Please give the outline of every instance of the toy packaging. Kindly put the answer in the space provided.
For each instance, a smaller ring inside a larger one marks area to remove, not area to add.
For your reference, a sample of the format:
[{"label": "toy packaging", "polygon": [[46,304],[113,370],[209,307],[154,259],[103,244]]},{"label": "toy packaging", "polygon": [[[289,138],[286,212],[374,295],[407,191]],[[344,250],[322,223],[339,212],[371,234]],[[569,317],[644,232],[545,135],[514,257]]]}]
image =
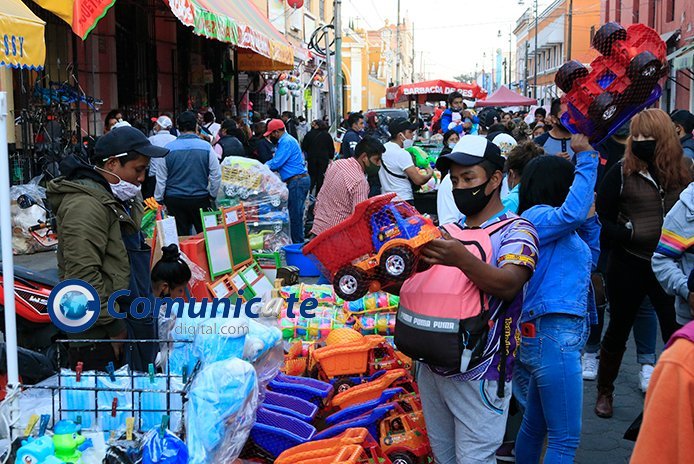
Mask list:
[{"label": "toy packaging", "polygon": [[270,253],[280,251],[282,247],[291,243],[289,232],[289,216],[287,207],[288,193],[286,185],[269,168],[255,160],[237,157],[227,157],[221,162],[222,176],[222,181],[217,200],[219,205],[230,206],[243,205],[245,212],[251,247],[254,252]]},{"label": "toy packaging", "polygon": [[589,137],[591,144],[597,145],[603,142],[635,114],[658,100],[662,91],[657,82],[667,74],[666,45],[657,32],[644,24],[632,24],[626,28],[614,22],[609,22],[600,27],[592,40],[592,47],[601,54],[591,62],[589,70],[582,64],[574,60],[565,63],[556,74],[555,83],[565,94],[562,100],[567,106],[567,112],[561,116],[562,124],[573,133],[581,133]]},{"label": "toy packaging", "polygon": [[303,253],[314,256],[320,263],[324,273],[331,278],[336,294],[344,300],[352,301],[362,297],[370,291],[376,291],[392,283],[405,281],[417,270],[419,263],[419,249],[430,241],[440,237],[441,233],[431,220],[420,215],[412,206],[405,202],[392,202],[396,195],[392,193],[371,198],[357,205],[353,214],[340,224],[325,231],[304,246]]}]

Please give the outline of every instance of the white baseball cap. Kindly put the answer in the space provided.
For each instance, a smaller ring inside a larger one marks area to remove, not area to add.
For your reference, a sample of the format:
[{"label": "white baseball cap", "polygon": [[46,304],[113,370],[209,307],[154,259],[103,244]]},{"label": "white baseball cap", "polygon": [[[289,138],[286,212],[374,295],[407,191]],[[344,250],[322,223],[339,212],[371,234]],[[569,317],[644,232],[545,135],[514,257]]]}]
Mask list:
[{"label": "white baseball cap", "polygon": [[163,129],[169,129],[174,125],[169,117],[165,115],[161,115],[156,121],[156,125],[157,124]]}]

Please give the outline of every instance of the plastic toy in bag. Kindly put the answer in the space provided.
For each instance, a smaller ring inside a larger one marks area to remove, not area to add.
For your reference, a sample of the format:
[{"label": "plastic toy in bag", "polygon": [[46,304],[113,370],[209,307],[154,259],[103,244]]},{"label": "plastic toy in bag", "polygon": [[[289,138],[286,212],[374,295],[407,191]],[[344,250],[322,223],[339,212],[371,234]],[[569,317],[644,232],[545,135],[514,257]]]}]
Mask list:
[{"label": "plastic toy in bag", "polygon": [[54,456],[55,449],[51,437],[45,435],[37,438],[30,437],[22,441],[22,445],[17,451],[14,464],[30,464],[34,463],[39,464],[65,464],[63,461]]},{"label": "plastic toy in bag", "polygon": [[556,72],[555,83],[565,94],[561,99],[568,109],[561,117],[562,124],[572,133],[582,133],[588,137],[592,145],[597,146],[615,132],[635,114],[657,101],[663,91],[657,82],[668,74],[667,45],[655,30],[643,24],[633,24],[625,28],[614,22],[608,22],[600,27],[591,40],[592,47],[601,54],[590,63],[590,71],[580,62],[573,60],[567,62]]},{"label": "plastic toy in bag", "polygon": [[419,249],[430,241],[440,237],[441,233],[429,218],[423,217],[409,203],[398,201],[392,202],[396,195],[392,193],[371,198],[358,204],[353,214],[340,224],[325,231],[304,246],[303,254],[315,256],[332,280],[335,293],[344,300],[351,301],[360,298],[370,291],[375,291],[392,283],[406,281],[419,267]]},{"label": "plastic toy in bag", "polygon": [[210,318],[200,324],[215,329],[210,333],[200,333],[196,334],[194,342],[194,355],[202,361],[203,365],[227,359],[243,357],[246,338],[249,328],[249,319],[245,317],[240,317],[236,318]]},{"label": "plastic toy in bag", "polygon": [[189,460],[188,449],[185,443],[177,436],[168,429],[162,433],[156,429],[148,431],[143,441],[142,458],[142,464],[188,464]]},{"label": "plastic toy in bag", "polygon": [[199,371],[192,383],[188,396],[186,416],[186,429],[188,433],[186,440],[190,457],[190,464],[201,464],[231,462],[238,457],[248,437],[250,430],[254,424],[258,398],[258,389],[256,373],[253,367],[247,362],[237,359],[231,359],[210,364]]},{"label": "plastic toy in bag", "polygon": [[269,319],[266,323],[262,323],[255,319],[248,319],[248,332],[243,353],[243,358],[252,363],[261,357],[265,353],[281,341],[282,334],[279,328],[275,325],[270,325]]}]

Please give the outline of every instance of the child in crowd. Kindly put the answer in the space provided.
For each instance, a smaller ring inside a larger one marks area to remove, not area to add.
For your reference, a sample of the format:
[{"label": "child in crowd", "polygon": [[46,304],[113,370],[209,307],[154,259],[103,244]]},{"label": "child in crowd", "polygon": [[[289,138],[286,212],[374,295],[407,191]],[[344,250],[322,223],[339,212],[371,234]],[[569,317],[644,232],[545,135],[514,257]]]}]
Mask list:
[{"label": "child in crowd", "polygon": [[[187,287],[192,275],[190,268],[182,258],[177,245],[171,244],[162,248],[162,257],[155,265],[151,272],[151,278],[154,295],[159,298],[169,298],[173,299],[185,297]],[[177,309],[174,305],[170,313],[170,317],[165,317],[166,305],[161,306],[158,321],[159,339],[171,340],[170,333],[175,325],[176,316],[175,315]],[[161,343],[160,350],[156,363],[158,367],[165,368],[169,353],[172,347],[170,343]]]},{"label": "child in crowd", "polygon": [[514,395],[526,411],[516,443],[516,460],[523,463],[539,463],[546,436],[548,441],[544,463],[573,462],[580,438],[582,411],[582,381],[581,352],[587,340],[589,325],[596,322],[595,304],[590,285],[591,267],[598,259],[600,223],[595,215],[593,190],[596,179],[599,155],[589,144],[586,135],[572,135],[572,150],[578,154],[576,167],[569,161],[560,157],[542,156],[531,161],[524,169],[519,195],[519,213],[535,226],[539,238],[541,258],[527,288],[521,319],[521,345],[519,362],[514,373]]},{"label": "child in crowd", "polygon": [[507,182],[510,190],[506,196],[502,196],[502,201],[505,207],[514,213],[518,213],[519,201],[520,181],[527,164],[534,159],[544,154],[544,150],[532,141],[526,141],[513,148],[509,153],[506,162]]}]

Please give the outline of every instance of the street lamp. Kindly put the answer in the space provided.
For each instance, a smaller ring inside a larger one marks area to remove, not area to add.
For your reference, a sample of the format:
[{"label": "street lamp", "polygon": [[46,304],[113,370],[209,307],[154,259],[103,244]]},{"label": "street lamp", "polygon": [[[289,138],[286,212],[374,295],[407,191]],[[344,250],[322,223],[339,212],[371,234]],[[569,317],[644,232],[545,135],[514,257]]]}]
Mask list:
[{"label": "street lamp", "polygon": [[[538,34],[537,36],[538,28],[538,0],[534,0],[534,15],[535,17],[534,32],[534,81],[533,85],[534,91],[534,96],[537,100],[537,87],[538,53]],[[520,5],[524,5],[524,0],[519,0],[518,3]]]}]

